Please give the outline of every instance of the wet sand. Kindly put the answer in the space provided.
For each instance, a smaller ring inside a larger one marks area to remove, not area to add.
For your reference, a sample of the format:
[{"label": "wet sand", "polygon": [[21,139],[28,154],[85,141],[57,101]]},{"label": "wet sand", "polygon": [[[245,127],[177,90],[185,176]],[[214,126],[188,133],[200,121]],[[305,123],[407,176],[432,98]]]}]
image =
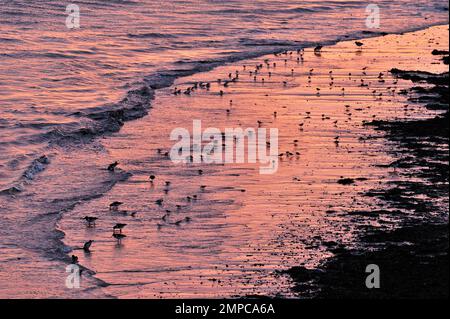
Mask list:
[{"label": "wet sand", "polygon": [[[387,139],[396,145],[391,152],[399,154],[396,160],[385,167],[395,168],[398,174],[405,177],[405,181],[394,181],[366,193],[365,196],[380,198],[389,206],[410,213],[401,223],[401,227],[388,231],[374,227],[367,227],[362,230],[360,239],[362,246],[357,249],[335,249],[335,255],[320,267],[319,271],[314,271],[301,267],[293,267],[286,272],[294,278],[296,291],[310,297],[329,298],[448,298],[449,274],[448,243],[448,231],[449,135],[449,119],[448,72],[435,74],[425,71],[427,66],[409,71],[392,68],[391,73],[398,78],[411,80],[411,87],[401,93],[408,96],[410,102],[424,104],[427,109],[442,111],[444,113],[431,119],[415,120],[374,121],[367,124],[385,133]],[[382,288],[369,290],[365,286],[365,269],[368,264],[376,264],[381,268]],[[442,57],[441,62],[448,66],[448,50],[435,50],[428,53]],[[375,212],[363,211],[358,214],[370,215]],[[379,211],[375,215],[391,213],[386,211]]]},{"label": "wet sand", "polygon": [[[90,255],[79,254],[80,263],[96,272],[96,276],[109,285],[103,289],[106,294],[119,297],[231,297],[253,295],[296,297],[299,291],[292,290],[291,277],[280,272],[296,265],[312,269],[321,265],[336,253],[336,249],[349,249],[361,247],[360,239],[368,227],[386,230],[395,229],[414,211],[388,206],[383,198],[363,196],[367,192],[387,184],[411,179],[388,166],[399,157],[393,150],[396,146],[379,130],[366,124],[375,120],[391,121],[431,119],[443,111],[427,109],[422,103],[411,103],[401,91],[411,86],[409,81],[394,76],[388,72],[391,68],[418,69],[426,65],[428,71],[439,73],[447,69],[430,53],[432,49],[443,49],[448,46],[447,25],[402,35],[393,35],[363,40],[364,46],[358,49],[352,40],[325,47],[319,55],[307,48],[299,62],[297,52],[268,56],[223,67],[178,80],[173,87],[157,91],[149,116],[125,125],[121,131],[101,141],[108,153],[93,160],[100,169],[117,160],[121,169],[132,174],[131,178],[118,184],[103,197],[79,205],[63,216],[58,227],[66,233],[65,243],[70,246],[79,246],[89,239],[95,240]],[[263,128],[277,127],[280,133],[279,146],[280,154],[288,151],[296,155],[281,158],[278,172],[273,175],[260,175],[256,164],[213,165],[199,164],[175,165],[163,155],[174,144],[168,139],[172,128],[181,127],[191,130],[193,119],[201,119],[203,127],[257,127],[259,120]],[[117,222],[127,223],[124,232],[127,236],[119,247],[111,236],[113,225]],[[196,82],[211,82],[210,90],[199,89],[191,94],[172,95],[175,87],[185,90]],[[97,227],[84,229],[79,219],[87,214],[99,217]],[[219,78],[225,80],[238,70],[240,79],[226,87],[216,82]],[[108,205],[116,200],[124,202],[119,212],[109,212]],[[249,73],[258,64],[264,65],[256,80]],[[448,203],[435,201],[437,206],[448,213]],[[148,182],[151,174],[157,176],[153,186]],[[197,195],[197,200],[189,201],[186,196]],[[173,223],[188,217],[189,222]],[[163,205],[156,204],[157,199],[163,199]],[[163,218],[169,210],[169,218]]]}]

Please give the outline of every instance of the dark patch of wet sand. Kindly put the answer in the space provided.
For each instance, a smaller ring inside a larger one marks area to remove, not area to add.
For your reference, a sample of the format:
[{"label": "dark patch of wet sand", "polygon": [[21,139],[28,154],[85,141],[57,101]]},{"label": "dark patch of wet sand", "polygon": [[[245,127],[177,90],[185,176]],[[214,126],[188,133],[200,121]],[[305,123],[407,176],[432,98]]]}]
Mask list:
[{"label": "dark patch of wet sand", "polygon": [[[448,225],[421,225],[401,228],[391,232],[375,231],[367,234],[364,240],[373,247],[384,245],[383,250],[371,252],[366,250],[347,250],[343,248],[335,249],[336,255],[319,270],[311,270],[300,267],[293,267],[288,272],[296,283],[295,290],[317,298],[436,298],[448,298],[449,269],[448,250]],[[377,264],[380,268],[380,289],[368,289],[365,285],[365,280],[368,275],[365,271],[368,264]]]}]

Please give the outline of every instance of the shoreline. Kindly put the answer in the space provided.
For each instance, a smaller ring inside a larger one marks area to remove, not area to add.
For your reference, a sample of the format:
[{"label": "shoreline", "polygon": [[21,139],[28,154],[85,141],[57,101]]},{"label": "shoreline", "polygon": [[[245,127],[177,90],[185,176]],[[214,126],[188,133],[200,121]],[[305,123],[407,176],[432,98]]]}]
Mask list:
[{"label": "shoreline", "polygon": [[[107,190],[109,191],[103,193],[102,195],[105,195],[112,191],[111,190]],[[209,69],[210,70],[211,70],[217,67],[218,66],[214,66]],[[242,61],[243,60],[239,59],[235,61],[232,62]],[[348,41],[351,39],[346,39],[343,41]],[[261,57],[265,55],[260,56],[259,54],[258,57]],[[420,30],[424,30],[422,27]],[[340,41],[336,41],[337,44]],[[205,70],[204,70],[200,72],[205,72]],[[283,51],[285,50],[280,50],[280,52]],[[426,28],[424,29],[426,29],[430,28],[428,27]],[[373,36],[376,37],[380,37],[378,36]],[[371,38],[373,37],[369,37],[367,38]],[[152,101],[150,103],[154,101],[152,99]],[[151,113],[150,116],[148,117],[151,117]],[[106,111],[107,113],[109,112],[107,111]],[[107,136],[109,136],[108,133]],[[64,238],[61,239],[64,240]],[[146,117],[145,115],[144,117]],[[57,229],[56,231],[58,231]],[[151,106],[150,107],[151,109]]]},{"label": "shoreline", "polygon": [[[129,135],[131,130],[132,132],[133,130],[132,128],[131,125],[127,127],[123,133],[119,134],[119,135],[123,134],[125,135]],[[113,190],[109,195],[113,197],[118,195],[117,193],[121,194],[121,191],[117,190]],[[222,72],[220,71],[215,70],[214,72],[208,72],[204,74],[205,75],[199,74],[198,77],[200,77],[212,73],[212,75],[216,74],[218,72]],[[143,119],[144,120],[138,120],[141,122],[137,123],[141,125],[144,123],[153,123],[151,120],[147,120]],[[187,83],[192,83],[190,78],[189,76],[188,79],[179,79],[179,82],[186,84],[186,83],[183,82],[183,80],[187,81]],[[186,102],[187,101],[193,100],[196,101],[196,98],[194,97],[186,97],[186,98]],[[173,97],[173,96],[168,97],[169,99],[175,101],[175,102],[179,100],[179,97],[178,99]],[[162,95],[166,95],[166,94],[171,91],[168,89],[166,89]],[[139,182],[140,182],[140,178],[138,177],[135,178],[138,179],[134,181],[134,183]],[[105,274],[101,272],[98,274],[101,276],[105,276]],[[117,140],[113,138],[114,144],[117,143]],[[152,112],[158,112],[154,108]],[[120,186],[119,188],[125,187],[129,187],[127,186]],[[98,207],[98,205],[94,205],[93,207]],[[137,159],[133,159],[133,161],[137,161]],[[86,205],[89,207],[90,207],[90,205]],[[174,84],[177,85],[178,85],[178,83]],[[189,100],[187,100],[187,99],[191,99]],[[118,150],[114,151],[117,152],[117,151]],[[102,207],[101,204],[100,207]],[[179,103],[181,102],[176,102]],[[113,145],[108,145],[111,146]]]},{"label": "shoreline", "polygon": [[[346,35],[337,39],[321,42],[303,42],[297,45],[285,46],[277,50],[268,50],[260,52],[232,55],[215,60],[211,60],[208,65],[198,61],[190,62],[195,66],[190,69],[158,71],[154,74],[145,76],[135,88],[126,92],[121,100],[70,114],[74,117],[80,117],[82,121],[76,129],[62,126],[45,133],[43,137],[49,138],[48,144],[29,165],[20,177],[6,188],[0,189],[0,196],[13,195],[22,191],[25,185],[31,183],[35,176],[43,172],[50,162],[46,163],[37,169],[35,163],[39,163],[42,157],[46,157],[45,153],[49,153],[54,146],[65,146],[73,144],[89,144],[95,140],[118,132],[125,123],[147,116],[151,110],[155,92],[158,90],[170,87],[179,79],[206,72],[234,63],[262,57],[273,54],[279,54],[286,51],[294,51],[300,49],[310,49],[316,45],[331,46],[343,41],[363,40],[391,35],[401,35],[425,30],[434,27],[448,25],[443,20],[425,26],[415,27],[399,32],[381,32],[366,30],[361,31],[360,36],[354,35]],[[33,173],[32,178],[28,178],[29,172]]]}]

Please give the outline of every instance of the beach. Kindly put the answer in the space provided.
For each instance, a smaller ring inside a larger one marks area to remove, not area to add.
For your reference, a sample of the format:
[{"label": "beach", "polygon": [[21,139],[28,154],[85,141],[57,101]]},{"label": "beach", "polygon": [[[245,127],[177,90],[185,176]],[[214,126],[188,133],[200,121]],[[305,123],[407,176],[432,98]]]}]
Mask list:
[{"label": "beach", "polygon": [[[428,72],[443,73],[447,67],[430,54],[433,49],[446,49],[447,25],[415,33],[388,36],[364,40],[364,49],[358,50],[351,41],[324,48],[319,57],[310,49],[305,49],[303,65],[296,62],[296,53],[291,57],[272,55],[219,68],[177,81],[173,87],[157,91],[150,116],[124,126],[120,132],[101,142],[108,151],[97,163],[99,171],[110,162],[118,161],[121,169],[132,174],[130,178],[118,184],[101,198],[78,205],[64,215],[58,226],[65,233],[64,244],[73,248],[88,239],[95,240],[91,255],[80,255],[80,263],[95,272],[94,276],[109,284],[102,290],[110,295],[126,298],[133,297],[239,297],[256,295],[294,297],[288,276],[279,275],[281,271],[297,265],[313,269],[332,256],[334,249],[360,247],[359,239],[368,229],[393,230],[414,217],[432,223],[437,217],[445,224],[448,204],[443,196],[432,200],[438,207],[417,212],[407,207],[393,208],[382,199],[361,194],[404,179],[401,174],[387,165],[398,159],[381,132],[364,124],[373,121],[427,120],[443,112],[439,110],[428,110],[420,103],[410,103],[400,91],[411,86],[409,82],[390,75],[388,71],[395,67],[413,71],[426,64]],[[192,119],[201,119],[203,127],[254,127],[258,120],[266,127],[279,126],[279,150],[300,154],[280,159],[278,172],[274,175],[259,175],[258,165],[246,164],[187,164],[175,165],[162,154],[174,143],[167,138],[174,127],[192,128]],[[243,73],[237,83],[226,88],[223,97],[218,94],[221,86],[212,83],[211,89],[180,96],[172,95],[173,88],[227,77],[230,72],[242,71],[244,65],[255,65],[267,59],[278,64],[270,78],[263,73],[259,77],[266,77],[265,83],[254,81],[253,76]],[[116,222],[128,223],[123,246],[116,247],[109,228]],[[100,218],[96,228],[83,230],[80,220],[88,212]],[[107,207],[114,200],[124,202],[123,212],[111,213]],[[189,216],[190,221],[177,226],[171,223]],[[338,182],[343,178],[353,179],[354,183],[345,186]],[[172,211],[169,222],[161,221],[167,211]],[[153,173],[157,180],[151,186],[148,177]],[[333,71],[334,85],[330,85],[329,71]],[[408,48],[413,45],[415,49],[408,60]],[[165,181],[170,181],[169,191],[165,193]],[[195,201],[188,201],[187,196],[199,196]],[[160,206],[155,203],[161,197],[165,204]],[[315,69],[308,84],[309,69]],[[339,145],[335,144],[335,136],[339,136]],[[361,86],[361,79],[369,86]],[[424,50],[417,55],[417,48]],[[344,61],[352,61],[348,67]]]},{"label": "beach", "polygon": [[[435,87],[448,86],[448,66],[441,59],[448,54],[432,54],[433,50],[448,51],[448,23],[397,34],[364,33],[366,37],[342,36],[339,41],[325,42],[321,50],[314,50],[315,44],[297,46],[291,42],[289,50],[272,48],[265,52],[214,63],[195,70],[162,73],[147,86],[140,82],[121,100],[113,105],[75,110],[70,120],[83,119],[51,133],[51,148],[36,152],[47,157],[24,167],[33,178],[8,176],[10,182],[0,196],[3,238],[0,277],[2,297],[24,298],[234,298],[259,297],[286,298],[387,297],[410,298],[426,296],[419,273],[428,287],[444,276],[432,297],[443,297],[448,281],[448,97]],[[174,129],[181,128],[192,132],[195,119],[199,120],[203,129],[252,128],[278,128],[277,169],[271,174],[261,174],[260,163],[174,163],[167,154],[176,142],[169,137]],[[402,286],[395,282],[378,291],[364,289],[365,265],[379,263],[383,277],[398,276],[399,267],[409,267],[413,271],[407,281],[415,284]],[[64,284],[72,254],[76,255],[83,272],[80,289],[68,289]],[[112,227],[118,223],[126,224],[122,230],[126,237],[120,242],[112,237]],[[95,227],[87,227],[84,216],[97,216]],[[83,243],[93,240],[90,252],[82,251]],[[114,201],[122,203],[117,210],[109,208]],[[119,163],[112,172],[106,168],[113,162]],[[425,131],[427,127],[439,127],[438,131]],[[388,266],[388,260],[397,260],[396,264]],[[12,216],[5,212],[25,212]]]}]

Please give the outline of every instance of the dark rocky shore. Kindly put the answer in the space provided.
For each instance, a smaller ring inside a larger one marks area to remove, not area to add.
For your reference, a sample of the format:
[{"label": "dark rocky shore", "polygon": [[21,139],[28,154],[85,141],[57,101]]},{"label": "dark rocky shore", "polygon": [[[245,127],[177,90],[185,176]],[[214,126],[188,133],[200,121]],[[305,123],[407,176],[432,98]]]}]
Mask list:
[{"label": "dark rocky shore", "polygon": [[[365,194],[385,201],[390,210],[375,212],[360,212],[368,216],[378,216],[382,214],[402,214],[402,223],[399,228],[391,231],[366,225],[361,231],[360,248],[350,249],[340,245],[330,249],[335,255],[318,269],[312,270],[301,267],[294,267],[286,271],[295,281],[294,290],[302,296],[314,298],[448,298],[449,292],[448,225],[449,167],[449,104],[448,95],[449,73],[435,74],[427,72],[392,69],[391,73],[396,77],[413,81],[414,86],[402,93],[407,94],[411,103],[424,103],[427,109],[443,111],[433,119],[409,121],[374,121],[367,124],[385,133],[386,138],[399,146],[395,150],[398,160],[386,166],[396,170],[405,177],[407,181],[386,183],[383,188],[372,190]],[[368,264],[377,264],[380,269],[380,289],[368,289],[364,283],[368,275],[365,271]],[[443,63],[448,64],[448,51],[434,51],[430,54],[442,56]]]}]

